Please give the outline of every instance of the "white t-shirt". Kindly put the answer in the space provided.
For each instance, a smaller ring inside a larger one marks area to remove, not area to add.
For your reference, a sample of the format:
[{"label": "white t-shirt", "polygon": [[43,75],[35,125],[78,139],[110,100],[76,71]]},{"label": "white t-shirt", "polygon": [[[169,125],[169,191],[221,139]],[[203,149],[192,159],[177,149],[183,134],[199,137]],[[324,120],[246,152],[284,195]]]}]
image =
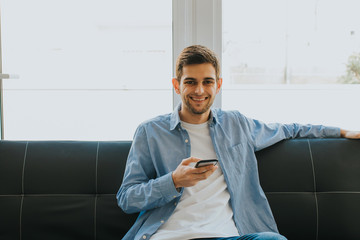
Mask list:
[{"label": "white t-shirt", "polygon": [[[219,168],[207,179],[194,186],[185,188],[182,196],[174,212],[168,220],[158,230],[151,238],[151,240],[181,240],[195,238],[218,237],[230,237],[239,235],[233,219],[233,212],[229,204],[230,195],[219,164]],[[217,157],[215,153],[210,135],[208,123],[198,124],[192,124],[181,122],[182,126],[186,129],[190,137],[191,149],[191,156],[203,159],[216,159]]]}]

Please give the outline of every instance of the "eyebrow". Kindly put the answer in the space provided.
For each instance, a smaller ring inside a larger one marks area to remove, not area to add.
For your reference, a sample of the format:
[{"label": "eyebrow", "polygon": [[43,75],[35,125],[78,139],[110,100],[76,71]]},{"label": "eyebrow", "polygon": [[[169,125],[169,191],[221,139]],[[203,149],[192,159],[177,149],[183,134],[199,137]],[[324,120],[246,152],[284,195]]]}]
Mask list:
[{"label": "eyebrow", "polygon": [[[188,77],[184,79],[184,81],[187,80],[198,80],[196,78]],[[202,80],[214,80],[215,82],[215,79],[211,77],[206,77]]]}]

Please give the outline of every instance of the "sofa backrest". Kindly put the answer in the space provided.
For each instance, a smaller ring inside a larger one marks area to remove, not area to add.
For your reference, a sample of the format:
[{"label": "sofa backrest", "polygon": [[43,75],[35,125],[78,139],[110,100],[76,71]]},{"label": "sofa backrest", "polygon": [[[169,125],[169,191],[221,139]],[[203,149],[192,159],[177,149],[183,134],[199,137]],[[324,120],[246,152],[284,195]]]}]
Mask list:
[{"label": "sofa backrest", "polygon": [[121,183],[128,153],[132,142],[94,142],[76,141],[72,142],[52,141],[29,142],[13,141],[0,141],[0,239],[49,239],[53,240],[60,239],[87,239],[120,239],[132,225],[137,216],[125,214],[117,205],[115,196]]},{"label": "sofa backrest", "polygon": [[281,142],[257,153],[258,164],[261,184],[269,201],[280,232],[290,240],[305,239],[323,240],[336,239],[360,239],[360,141],[343,139],[295,139]]},{"label": "sofa backrest", "polygon": [[[115,196],[121,183],[128,153],[132,142],[40,141],[0,141],[0,239],[107,239],[121,239],[136,219],[137,215],[127,215],[117,206]],[[302,239],[360,239],[360,173],[360,142],[342,139],[295,139],[281,142],[257,153],[261,183],[270,203],[280,231],[291,240]]]}]

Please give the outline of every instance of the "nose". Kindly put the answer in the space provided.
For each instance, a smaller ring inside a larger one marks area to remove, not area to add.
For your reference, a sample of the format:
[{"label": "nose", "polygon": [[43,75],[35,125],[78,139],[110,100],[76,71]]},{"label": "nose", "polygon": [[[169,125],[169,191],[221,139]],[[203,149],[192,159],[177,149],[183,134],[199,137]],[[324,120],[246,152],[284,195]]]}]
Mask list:
[{"label": "nose", "polygon": [[204,93],[204,88],[202,84],[198,84],[196,87],[195,92],[196,94],[200,95]]}]

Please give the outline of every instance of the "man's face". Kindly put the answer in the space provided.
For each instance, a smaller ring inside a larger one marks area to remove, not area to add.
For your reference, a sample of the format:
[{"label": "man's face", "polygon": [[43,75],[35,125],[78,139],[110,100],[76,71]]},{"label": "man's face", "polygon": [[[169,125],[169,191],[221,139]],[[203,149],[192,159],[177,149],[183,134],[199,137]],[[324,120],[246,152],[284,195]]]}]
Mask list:
[{"label": "man's face", "polygon": [[173,84],[176,92],[181,95],[182,103],[182,113],[188,116],[201,115],[208,117],[209,112],[212,105],[215,99],[216,94],[220,91],[220,88],[222,83],[222,79],[216,80],[216,72],[214,67],[209,63],[205,63],[203,64],[198,64],[188,65],[183,67],[183,74],[180,80],[180,84],[177,79],[173,79]]}]

